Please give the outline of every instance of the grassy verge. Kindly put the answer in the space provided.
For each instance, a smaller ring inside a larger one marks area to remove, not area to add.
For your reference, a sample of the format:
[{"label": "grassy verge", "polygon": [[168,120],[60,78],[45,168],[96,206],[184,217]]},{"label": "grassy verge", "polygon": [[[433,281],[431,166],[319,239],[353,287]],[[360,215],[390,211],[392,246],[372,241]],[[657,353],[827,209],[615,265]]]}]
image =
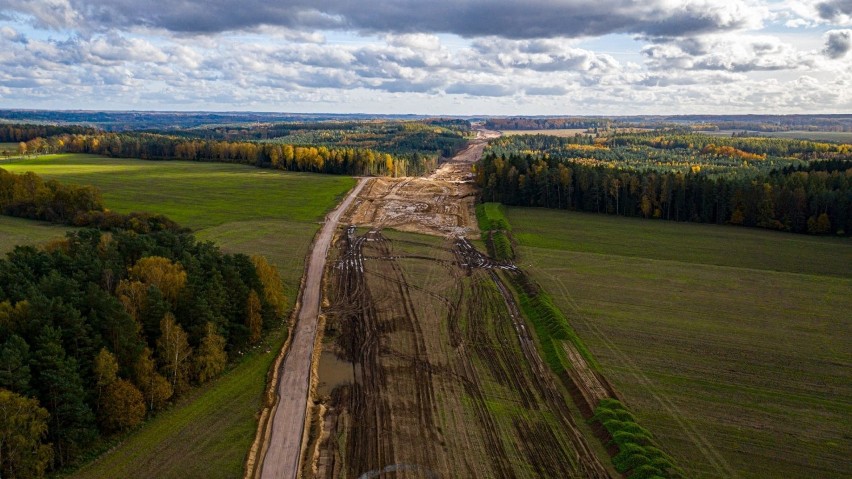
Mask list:
[{"label": "grassy verge", "polygon": [[559,375],[565,369],[570,367],[570,363],[566,356],[564,350],[559,343],[565,340],[570,341],[577,349],[593,370],[600,370],[599,365],[588,349],[571,326],[563,313],[554,304],[550,296],[544,291],[534,286],[522,272],[511,275],[512,285],[519,299],[519,304],[524,315],[532,322],[539,340],[539,345],[549,366]]},{"label": "grassy verge", "polygon": [[489,253],[494,258],[501,261],[509,261],[513,259],[515,255],[511,244],[510,235],[511,227],[508,221],[503,214],[502,205],[498,203],[485,203],[476,205],[476,214],[480,229],[483,233]]},{"label": "grassy verge", "polygon": [[852,338],[846,333],[852,329],[852,243],[847,239],[804,237],[774,232],[694,224],[677,224],[525,208],[507,208],[506,214],[513,226],[519,265],[538,283],[546,286],[555,306],[568,315],[572,325],[639,422],[652,431],[662,448],[672,455],[687,477],[847,477],[848,453],[852,449],[846,425],[852,411],[848,366],[852,361]]}]

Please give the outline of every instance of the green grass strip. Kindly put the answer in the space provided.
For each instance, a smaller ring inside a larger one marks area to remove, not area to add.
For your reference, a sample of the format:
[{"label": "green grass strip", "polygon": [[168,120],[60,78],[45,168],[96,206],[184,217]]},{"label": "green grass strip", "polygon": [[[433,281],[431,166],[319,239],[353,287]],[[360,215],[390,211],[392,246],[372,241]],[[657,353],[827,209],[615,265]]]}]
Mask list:
[{"label": "green grass strip", "polygon": [[508,233],[511,231],[511,226],[505,216],[502,204],[498,203],[483,203],[476,206],[476,214],[479,226],[488,247],[490,256],[500,261],[511,261],[515,256]]}]

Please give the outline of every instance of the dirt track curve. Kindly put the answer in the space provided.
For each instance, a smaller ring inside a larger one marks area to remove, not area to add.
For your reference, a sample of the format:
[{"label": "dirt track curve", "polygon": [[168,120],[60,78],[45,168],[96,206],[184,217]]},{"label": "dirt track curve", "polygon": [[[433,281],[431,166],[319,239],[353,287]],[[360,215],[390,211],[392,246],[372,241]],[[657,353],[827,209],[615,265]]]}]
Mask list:
[{"label": "dirt track curve", "polygon": [[277,388],[279,400],[272,421],[267,451],[263,459],[261,477],[265,479],[297,477],[305,418],[312,358],[320,307],[322,278],[327,255],[339,221],[366,183],[368,179],[360,179],[358,183],[336,209],[328,215],[312,249],[301,299],[301,305],[289,350],[282,364]]}]

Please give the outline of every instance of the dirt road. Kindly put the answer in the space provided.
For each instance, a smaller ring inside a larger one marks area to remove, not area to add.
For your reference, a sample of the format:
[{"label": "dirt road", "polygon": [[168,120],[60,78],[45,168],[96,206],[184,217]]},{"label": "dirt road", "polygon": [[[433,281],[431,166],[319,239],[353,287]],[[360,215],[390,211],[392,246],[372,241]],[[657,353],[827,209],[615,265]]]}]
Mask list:
[{"label": "dirt road", "polygon": [[261,477],[265,479],[282,478],[295,478],[298,470],[309,385],[311,363],[317,328],[317,321],[320,307],[322,278],[328,251],[341,215],[349,208],[368,180],[362,178],[345,199],[326,219],[313,247],[302,294],[301,306],[288,353],[283,362],[279,376],[278,391],[279,400],[272,421],[267,451],[263,460]]}]

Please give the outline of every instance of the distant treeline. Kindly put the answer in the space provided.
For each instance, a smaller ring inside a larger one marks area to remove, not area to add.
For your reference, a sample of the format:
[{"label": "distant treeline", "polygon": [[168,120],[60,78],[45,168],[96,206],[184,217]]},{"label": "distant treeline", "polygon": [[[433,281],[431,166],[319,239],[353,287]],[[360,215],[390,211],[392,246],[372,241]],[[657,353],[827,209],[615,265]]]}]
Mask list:
[{"label": "distant treeline", "polygon": [[511,118],[493,118],[486,120],[485,124],[486,128],[496,130],[527,130],[550,129],[581,129],[594,128],[607,129],[614,124],[612,120],[605,118],[573,117],[559,118],[541,118],[513,117]]},{"label": "distant treeline", "polygon": [[489,153],[477,166],[477,182],[483,189],[483,198],[487,201],[496,201],[511,205],[540,206],[631,216],[711,223],[730,223],[803,233],[849,235],[852,231],[852,160],[832,160],[811,162],[808,166],[778,170],[756,176],[726,175],[712,176],[692,171],[661,171],[657,169],[622,168],[547,156],[515,153],[508,156]]},{"label": "distant treeline", "polygon": [[801,159],[819,158],[828,153],[847,154],[852,153],[852,145],[786,138],[774,137],[721,137],[705,135],[694,133],[686,133],[676,130],[665,130],[641,133],[621,133],[610,136],[606,143],[611,146],[628,146],[643,145],[666,150],[684,149],[701,150],[709,146],[720,146],[729,147],[752,154],[759,155],[782,157],[795,156]]},{"label": "distant treeline", "polygon": [[272,143],[237,142],[191,139],[165,135],[141,133],[100,133],[85,135],[60,135],[46,139],[38,138],[26,143],[26,152],[53,153],[91,153],[115,157],[166,160],[174,159],[248,164],[260,167],[296,171],[356,175],[408,176],[420,175],[437,167],[437,159],[414,154],[408,157],[394,157],[389,154],[361,148],[331,148]]},{"label": "distant treeline", "polygon": [[66,134],[95,134],[98,130],[88,127],[73,125],[43,125],[21,124],[6,124],[0,123],[0,142],[26,142],[38,138],[45,138],[57,135]]}]

